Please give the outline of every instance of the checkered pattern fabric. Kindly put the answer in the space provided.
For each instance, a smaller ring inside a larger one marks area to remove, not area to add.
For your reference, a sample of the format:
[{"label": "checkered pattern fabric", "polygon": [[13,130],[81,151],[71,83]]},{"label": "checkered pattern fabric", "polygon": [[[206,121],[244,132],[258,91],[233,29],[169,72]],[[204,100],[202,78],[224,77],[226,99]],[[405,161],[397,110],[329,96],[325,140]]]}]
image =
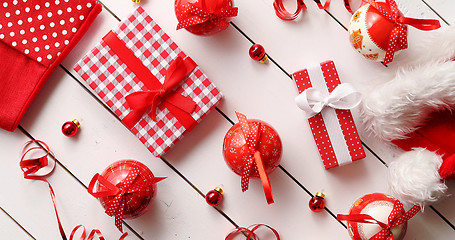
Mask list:
[{"label": "checkered pattern fabric", "polygon": [[[144,91],[148,90],[130,69],[119,59],[105,42],[101,41],[73,67],[89,85],[121,120],[131,111],[125,99],[128,94],[138,91]],[[178,56],[187,57],[176,44],[145,11],[142,7],[137,7],[129,17],[121,22],[119,26],[112,30],[134,53],[160,82],[164,83],[164,75],[171,61]],[[148,111],[131,130],[140,140],[155,156],[159,157],[169,149],[191,129],[185,129],[169,111],[160,105],[157,111],[157,122],[153,122]],[[186,80],[175,90],[184,96],[190,96],[197,105],[196,109],[191,115],[198,122],[221,100],[222,94],[197,66]]]}]

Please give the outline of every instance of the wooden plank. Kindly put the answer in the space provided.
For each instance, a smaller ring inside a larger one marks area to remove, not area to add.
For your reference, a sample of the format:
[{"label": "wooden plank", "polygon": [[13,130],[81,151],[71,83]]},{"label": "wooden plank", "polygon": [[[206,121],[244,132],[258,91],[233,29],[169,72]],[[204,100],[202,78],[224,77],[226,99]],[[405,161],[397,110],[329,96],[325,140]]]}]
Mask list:
[{"label": "wooden plank", "polygon": [[9,238],[10,239],[33,239],[32,236],[28,235],[26,231],[22,229],[20,225],[13,220],[8,214],[0,209],[0,236]]},{"label": "wooden plank", "polygon": [[448,23],[452,25],[455,24],[455,15],[453,14],[455,10],[455,6],[454,6],[452,1],[448,0],[423,0],[424,3],[429,5],[434,11],[436,11],[438,15],[442,17]]}]

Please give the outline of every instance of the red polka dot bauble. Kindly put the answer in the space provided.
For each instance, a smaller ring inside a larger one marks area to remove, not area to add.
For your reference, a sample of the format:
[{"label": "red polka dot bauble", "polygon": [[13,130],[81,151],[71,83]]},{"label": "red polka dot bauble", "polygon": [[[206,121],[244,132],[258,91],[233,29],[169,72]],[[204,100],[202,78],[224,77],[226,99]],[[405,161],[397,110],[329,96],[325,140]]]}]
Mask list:
[{"label": "red polka dot bauble", "polygon": [[[267,173],[271,173],[280,163],[282,152],[282,144],[279,136],[275,129],[265,122],[254,119],[248,119],[248,124],[251,128],[255,122],[260,124],[259,133],[260,134],[257,148],[260,152],[260,155]],[[227,164],[233,171],[239,175],[241,175],[245,160],[250,153],[241,127],[239,123],[237,123],[229,129],[224,139],[223,148],[223,152],[224,158]],[[251,177],[259,177],[259,173],[255,167],[251,172]]]},{"label": "red polka dot bauble", "polygon": [[179,23],[178,28],[184,28],[190,32],[197,35],[212,35],[224,30],[228,27],[232,17],[237,15],[237,8],[233,9],[233,0],[175,0],[175,13]]},{"label": "red polka dot bauble", "polygon": [[[394,206],[395,199],[388,195],[381,193],[371,193],[373,194],[368,194],[358,199],[353,205],[350,210],[349,214],[365,214],[369,215],[375,219],[384,223],[388,224],[388,218]],[[376,224],[363,223],[359,223],[347,221],[348,229],[350,235],[353,240],[368,240],[381,230],[380,226]],[[402,224],[391,228],[394,240],[402,240],[405,235],[407,227],[407,222]],[[403,214],[406,212],[402,209],[401,214]]]},{"label": "red polka dot bauble", "polygon": [[[389,21],[375,8],[369,4],[365,4],[356,11],[351,18],[349,27],[348,28],[349,36],[352,46],[367,59],[379,62],[383,62],[385,58],[387,48],[389,39],[392,35],[392,31],[395,23]],[[386,4],[382,2],[378,2],[378,4],[390,13],[390,7]],[[399,51],[405,49],[398,44],[394,55],[396,55]],[[401,17],[404,14],[399,13]]]},{"label": "red polka dot bauble", "polygon": [[[144,183],[155,177],[149,168],[140,162],[133,160],[122,160],[113,163],[106,168],[101,174],[101,176],[114,185],[118,187],[123,180],[127,177],[132,169],[139,169],[139,173],[134,182],[137,186],[142,182]],[[125,194],[125,199],[124,218],[135,218],[145,213],[150,207],[152,202],[155,197],[157,190],[156,184],[153,184],[140,191]],[[99,199],[104,208],[107,208],[108,204],[113,200],[114,196],[100,197]],[[107,188],[100,184],[97,187],[97,192],[102,192],[108,190]]]}]

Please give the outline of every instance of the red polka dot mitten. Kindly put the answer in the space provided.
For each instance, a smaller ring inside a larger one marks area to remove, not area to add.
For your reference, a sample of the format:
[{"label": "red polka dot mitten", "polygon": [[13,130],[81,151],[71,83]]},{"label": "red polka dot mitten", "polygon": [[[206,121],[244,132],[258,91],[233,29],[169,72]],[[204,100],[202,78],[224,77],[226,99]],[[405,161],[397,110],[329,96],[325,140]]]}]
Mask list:
[{"label": "red polka dot mitten", "polygon": [[47,79],[84,34],[103,7],[95,0],[2,0],[0,4],[0,128],[12,131],[16,128],[25,112]]}]

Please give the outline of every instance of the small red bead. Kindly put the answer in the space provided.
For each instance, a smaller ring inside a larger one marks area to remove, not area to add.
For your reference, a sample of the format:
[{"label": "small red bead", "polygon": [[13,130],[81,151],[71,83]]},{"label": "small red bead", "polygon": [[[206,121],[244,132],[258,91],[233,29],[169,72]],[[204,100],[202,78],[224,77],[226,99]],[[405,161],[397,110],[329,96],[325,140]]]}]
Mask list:
[{"label": "small red bead", "polygon": [[262,62],[266,62],[265,61],[267,58],[264,47],[262,45],[258,44],[254,44],[254,45],[250,47],[249,52],[250,57],[254,60]]},{"label": "small red bead", "polygon": [[77,133],[80,126],[78,121],[76,120],[72,120],[74,121],[69,121],[64,123],[62,127],[62,133],[66,136],[70,137],[75,135]]},{"label": "small red bead", "polygon": [[205,198],[207,203],[211,206],[216,206],[220,204],[222,200],[222,193],[220,191],[214,190],[212,190],[207,193]]},{"label": "small red bead", "polygon": [[323,210],[325,206],[324,194],[323,196],[317,194],[317,195],[311,198],[309,202],[309,206],[311,210],[315,212],[319,212]]}]

